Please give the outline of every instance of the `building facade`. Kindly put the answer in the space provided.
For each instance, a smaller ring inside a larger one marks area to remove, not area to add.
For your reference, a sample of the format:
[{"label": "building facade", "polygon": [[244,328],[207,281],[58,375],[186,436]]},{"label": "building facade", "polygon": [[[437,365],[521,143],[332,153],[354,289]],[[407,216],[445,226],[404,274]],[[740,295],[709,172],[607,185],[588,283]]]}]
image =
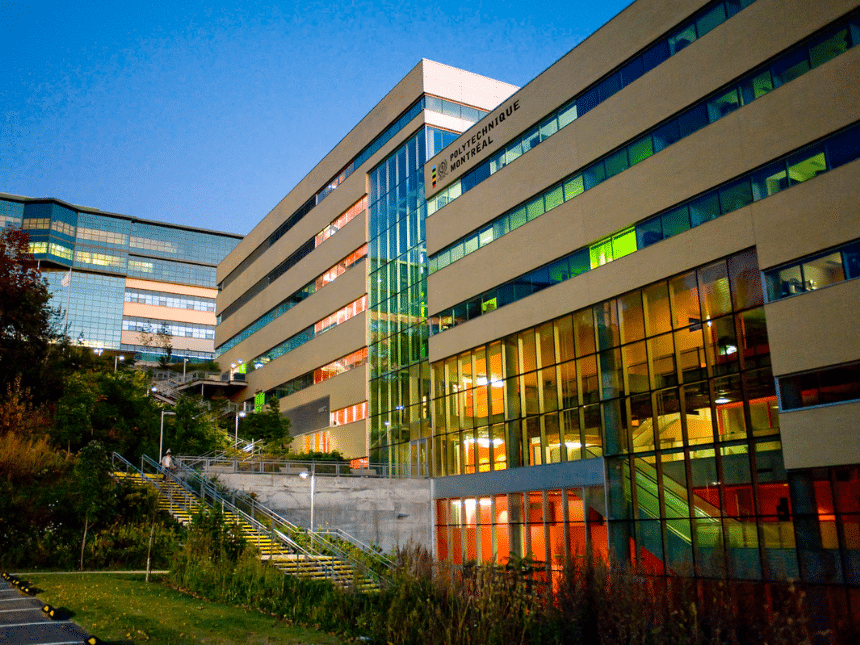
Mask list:
[{"label": "building facade", "polygon": [[61,309],[60,322],[71,340],[93,348],[135,356],[139,361],[154,361],[166,353],[156,334],[161,331],[168,333],[173,359],[195,363],[214,359],[216,266],[240,240],[241,236],[150,221],[73,205],[56,199],[36,199],[0,194],[0,226],[22,227],[30,235],[30,247],[48,283],[53,305]]},{"label": "building facade", "polygon": [[[392,474],[432,477],[436,555],[455,564],[532,556],[551,572],[587,549],[638,563],[652,572],[764,582],[797,579],[820,585],[837,616],[860,615],[860,262],[860,6],[857,0],[638,0],[520,90],[424,61],[356,127],[220,265],[218,352],[248,371],[247,407],[276,396],[309,446],[390,465]],[[435,82],[434,71],[461,80]]]},{"label": "building facade", "polygon": [[530,554],[552,571],[590,546],[654,572],[763,582],[797,579],[820,585],[833,613],[843,619],[860,614],[860,265],[860,5],[855,1],[750,0],[700,1],[639,0],[483,118],[425,165],[432,408],[432,465],[437,556],[450,562],[495,561]]},{"label": "building facade", "polygon": [[[238,397],[248,408],[258,409],[275,395],[292,424],[300,450],[338,450],[346,457],[367,457],[399,464],[398,473],[408,469],[411,437],[430,437],[427,302],[424,163],[517,88],[426,60],[420,62],[263,220],[219,266],[217,349],[220,360],[245,373],[247,388]],[[392,427],[388,418],[394,412],[411,420],[403,426]]]}]

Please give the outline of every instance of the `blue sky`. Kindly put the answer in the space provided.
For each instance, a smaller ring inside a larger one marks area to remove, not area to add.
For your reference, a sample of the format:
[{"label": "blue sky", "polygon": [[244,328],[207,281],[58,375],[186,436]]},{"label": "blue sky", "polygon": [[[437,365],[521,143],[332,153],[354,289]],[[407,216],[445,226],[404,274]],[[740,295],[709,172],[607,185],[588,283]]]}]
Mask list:
[{"label": "blue sky", "polygon": [[76,2],[19,2],[0,0],[0,192],[36,197],[52,197],[117,213],[246,234],[423,57],[518,85],[524,85],[629,4],[629,0],[546,2],[472,1],[302,3],[162,1],[139,3]]}]

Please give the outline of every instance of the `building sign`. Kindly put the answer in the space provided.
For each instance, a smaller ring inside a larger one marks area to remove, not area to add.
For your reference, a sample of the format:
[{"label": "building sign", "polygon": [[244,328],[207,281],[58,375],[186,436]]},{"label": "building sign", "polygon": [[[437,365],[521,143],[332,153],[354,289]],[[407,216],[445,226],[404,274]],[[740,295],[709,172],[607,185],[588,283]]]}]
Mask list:
[{"label": "building sign", "polygon": [[444,186],[446,177],[451,173],[465,170],[463,166],[478,159],[487,148],[497,142],[495,129],[500,127],[520,109],[520,100],[516,99],[496,111],[480,128],[476,126],[469,131],[473,133],[466,139],[462,138],[447,148],[440,160],[431,167],[430,178],[431,190],[437,188],[437,183]]}]

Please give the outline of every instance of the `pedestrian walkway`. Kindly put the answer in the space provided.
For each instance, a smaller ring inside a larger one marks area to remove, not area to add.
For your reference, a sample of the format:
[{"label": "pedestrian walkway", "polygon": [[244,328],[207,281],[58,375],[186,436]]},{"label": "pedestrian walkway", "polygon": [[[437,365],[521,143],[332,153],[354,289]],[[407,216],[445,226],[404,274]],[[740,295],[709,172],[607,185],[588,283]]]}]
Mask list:
[{"label": "pedestrian walkway", "polygon": [[0,643],[14,645],[83,645],[89,636],[87,632],[70,620],[52,619],[42,610],[43,605],[38,598],[26,595],[8,582],[0,578]]}]

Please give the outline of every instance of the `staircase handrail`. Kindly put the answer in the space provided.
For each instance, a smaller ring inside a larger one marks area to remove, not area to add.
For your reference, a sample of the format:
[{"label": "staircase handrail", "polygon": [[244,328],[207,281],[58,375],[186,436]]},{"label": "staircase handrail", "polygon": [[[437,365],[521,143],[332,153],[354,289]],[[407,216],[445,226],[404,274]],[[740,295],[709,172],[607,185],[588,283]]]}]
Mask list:
[{"label": "staircase handrail", "polygon": [[[226,504],[235,508],[246,517],[253,518],[255,522],[258,513],[270,521],[274,531],[276,524],[287,528],[290,532],[307,534],[311,539],[311,547],[303,547],[309,555],[320,556],[333,555],[339,559],[348,563],[363,574],[372,578],[378,585],[381,576],[361,561],[356,559],[326,538],[327,532],[316,531],[297,526],[268,507],[242,491],[230,490],[230,498],[225,497],[210,480],[194,469],[182,464],[184,479],[194,482],[218,501],[226,501]],[[338,535],[372,557],[380,564],[388,568],[392,563],[379,553],[338,528]],[[328,553],[316,548],[317,543]],[[239,504],[251,511],[241,510]],[[292,544],[296,543],[290,538],[284,536]],[[264,524],[257,523],[266,528]]]},{"label": "staircase handrail", "polygon": [[[200,480],[201,490],[197,491],[188,483],[184,477],[180,477],[168,470],[163,468],[148,456],[144,455],[141,460],[147,465],[153,468],[180,487],[189,495],[201,501],[210,507],[221,505],[223,510],[231,512],[248,523],[251,528],[259,534],[271,537],[271,533],[267,527],[247,513],[240,509],[220,494],[212,483],[204,478]],[[310,552],[287,536],[283,536],[286,545],[300,554],[307,556],[321,555]],[[324,567],[326,563],[321,563]]]},{"label": "staircase handrail", "polygon": [[387,568],[390,568],[395,564],[387,555],[367,544],[359,540],[339,527],[335,528],[328,527],[323,529],[316,529],[315,533],[322,536],[331,535],[347,542]]}]

